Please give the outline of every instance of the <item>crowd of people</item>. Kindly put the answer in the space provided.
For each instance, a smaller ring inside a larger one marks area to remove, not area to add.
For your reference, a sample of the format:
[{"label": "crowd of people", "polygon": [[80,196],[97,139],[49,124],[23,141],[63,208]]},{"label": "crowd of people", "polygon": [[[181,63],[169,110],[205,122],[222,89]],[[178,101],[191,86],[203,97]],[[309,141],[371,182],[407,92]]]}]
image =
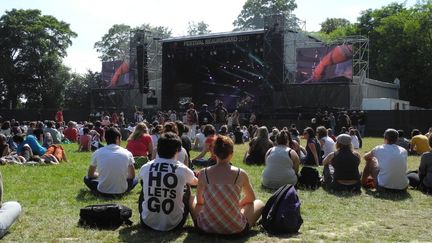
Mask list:
[{"label": "crowd of people", "polygon": [[[70,120],[65,126],[61,110],[55,115],[55,121],[21,123],[14,120],[2,122],[0,130],[0,160],[2,164],[10,163],[23,164],[29,163],[58,164],[67,158],[60,143],[77,143],[79,152],[93,151],[88,171],[83,180],[85,185],[98,196],[117,197],[134,189],[140,183],[139,211],[142,227],[160,231],[167,231],[182,227],[190,213],[196,227],[207,234],[242,235],[259,220],[264,203],[257,199],[246,171],[233,165],[232,160],[235,150],[234,144],[248,143],[248,147],[242,161],[249,165],[264,165],[261,180],[262,186],[273,190],[287,184],[308,187],[308,183],[317,177],[319,182],[326,190],[360,192],[362,187],[394,192],[405,192],[409,185],[426,192],[432,192],[432,128],[423,136],[417,128],[412,131],[410,140],[405,138],[403,130],[387,129],[384,134],[384,143],[374,148],[362,157],[358,151],[362,146],[362,135],[364,131],[364,114],[340,112],[337,119],[330,113],[325,112],[313,119],[310,126],[300,132],[295,124],[281,128],[273,127],[269,130],[266,126],[259,127],[256,123],[256,117],[253,113],[248,121],[241,120],[238,111],[230,112],[220,103],[212,113],[204,103],[199,112],[191,102],[181,119],[175,111],[170,111],[168,118],[160,114],[149,122],[137,115],[137,122],[127,126],[122,112],[119,117],[101,116],[102,120],[78,123]],[[407,172],[407,158],[409,154],[421,155],[419,170]],[[367,162],[361,174],[359,167],[362,158]],[[14,215],[19,214],[20,208],[14,205]],[[192,195],[191,187],[197,187],[196,196]],[[323,165],[322,176],[316,169]],[[126,140],[125,148],[121,147],[121,140]],[[191,156],[191,150],[197,151],[196,156]],[[196,166],[203,167],[199,171]]]}]

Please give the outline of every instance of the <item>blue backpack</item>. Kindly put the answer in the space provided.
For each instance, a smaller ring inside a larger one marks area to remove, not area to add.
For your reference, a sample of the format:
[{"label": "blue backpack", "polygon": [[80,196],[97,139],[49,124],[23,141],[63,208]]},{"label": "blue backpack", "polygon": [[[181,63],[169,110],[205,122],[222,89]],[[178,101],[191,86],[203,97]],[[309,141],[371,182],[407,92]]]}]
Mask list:
[{"label": "blue backpack", "polygon": [[262,225],[266,231],[270,233],[275,235],[282,234],[288,234],[297,233],[301,226],[303,222],[300,212],[300,207],[301,203],[298,196],[296,191],[293,185],[285,185],[281,187],[270,197],[265,206],[262,213]]}]

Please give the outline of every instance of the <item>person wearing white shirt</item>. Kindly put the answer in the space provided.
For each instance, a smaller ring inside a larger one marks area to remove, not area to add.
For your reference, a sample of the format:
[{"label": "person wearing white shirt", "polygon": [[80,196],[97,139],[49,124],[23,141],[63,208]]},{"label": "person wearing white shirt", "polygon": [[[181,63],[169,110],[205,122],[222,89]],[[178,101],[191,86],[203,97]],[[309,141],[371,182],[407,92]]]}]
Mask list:
[{"label": "person wearing white shirt", "polygon": [[193,172],[176,158],[181,150],[181,140],[175,133],[167,132],[162,134],[158,141],[157,151],[159,156],[154,160],[142,166],[138,175],[142,180],[142,189],[138,203],[140,215],[141,225],[144,228],[148,228],[159,231],[169,231],[183,227],[189,214],[190,204],[193,198],[190,194],[190,188],[186,185],[197,185],[198,181]]},{"label": "person wearing white shirt", "polygon": [[409,181],[406,175],[407,167],[407,162],[408,152],[403,148],[395,144],[398,138],[398,132],[394,129],[387,129],[384,134],[384,144],[377,146],[369,152],[364,155],[364,159],[366,160],[366,165],[362,177],[362,184],[367,186],[368,178],[372,178],[375,186],[379,189],[389,189],[393,191],[405,191],[408,186]]},{"label": "person wearing white shirt", "polygon": [[117,129],[113,128],[109,128],[105,133],[105,138],[108,145],[95,151],[92,156],[91,163],[89,167],[87,175],[84,179],[84,183],[93,191],[107,196],[114,195],[120,195],[133,189],[137,183],[137,179],[135,178],[134,159],[132,153],[120,146],[121,133]]}]

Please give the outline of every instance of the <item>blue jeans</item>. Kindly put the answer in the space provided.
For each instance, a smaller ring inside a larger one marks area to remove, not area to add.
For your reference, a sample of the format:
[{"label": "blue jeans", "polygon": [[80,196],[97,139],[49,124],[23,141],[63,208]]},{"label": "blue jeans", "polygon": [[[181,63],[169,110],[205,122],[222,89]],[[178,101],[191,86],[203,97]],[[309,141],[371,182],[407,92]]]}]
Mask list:
[{"label": "blue jeans", "polygon": [[[111,196],[112,195],[120,195],[118,194],[110,194],[99,192],[97,188],[99,183],[99,181],[95,178],[89,179],[86,175],[84,178],[84,182],[89,189],[95,192],[97,192],[103,195]],[[134,179],[127,179],[128,188],[127,189],[125,192],[129,192],[130,191],[137,185],[138,181],[136,178],[132,178]]]},{"label": "blue jeans", "polygon": [[19,216],[21,212],[21,206],[19,203],[14,201],[9,201],[11,202],[7,202],[3,203],[0,209],[0,239],[6,234],[9,228],[15,221]]}]

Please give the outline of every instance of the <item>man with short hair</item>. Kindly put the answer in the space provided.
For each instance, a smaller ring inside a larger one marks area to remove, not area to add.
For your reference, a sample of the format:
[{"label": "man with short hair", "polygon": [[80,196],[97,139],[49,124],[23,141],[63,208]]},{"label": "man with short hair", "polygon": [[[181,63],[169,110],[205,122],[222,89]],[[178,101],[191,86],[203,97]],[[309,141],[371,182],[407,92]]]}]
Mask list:
[{"label": "man with short hair", "polygon": [[115,128],[109,128],[105,133],[106,146],[95,151],[92,156],[91,163],[88,170],[88,175],[84,179],[84,183],[93,191],[101,193],[103,195],[120,195],[133,189],[137,183],[137,179],[135,179],[134,159],[132,154],[127,150],[121,147],[120,146],[120,142],[121,136],[119,131]]},{"label": "man with short hair", "polygon": [[371,151],[365,154],[364,157],[366,164],[362,177],[362,184],[366,186],[368,177],[372,177],[374,180],[374,185],[379,189],[388,189],[392,191],[405,191],[408,186],[408,179],[406,175],[407,167],[407,160],[408,154],[406,150],[396,144],[398,137],[398,132],[394,129],[387,129],[384,134],[384,144],[377,146]]},{"label": "man with short hair", "polygon": [[190,189],[185,185],[197,185],[198,180],[190,169],[182,163],[177,160],[178,153],[181,149],[181,140],[177,135],[171,132],[168,132],[161,135],[158,141],[157,147],[158,157],[154,160],[142,166],[138,176],[142,179],[142,189],[138,203],[141,221],[141,225],[145,228],[149,228],[160,231],[167,231],[181,228],[184,224],[187,218],[189,212],[190,204],[193,200],[190,194]]},{"label": "man with short hair", "polygon": [[47,127],[44,129],[44,133],[50,133],[54,144],[60,144],[62,139],[61,138],[61,134],[55,127],[54,121],[48,121],[46,125]]}]

